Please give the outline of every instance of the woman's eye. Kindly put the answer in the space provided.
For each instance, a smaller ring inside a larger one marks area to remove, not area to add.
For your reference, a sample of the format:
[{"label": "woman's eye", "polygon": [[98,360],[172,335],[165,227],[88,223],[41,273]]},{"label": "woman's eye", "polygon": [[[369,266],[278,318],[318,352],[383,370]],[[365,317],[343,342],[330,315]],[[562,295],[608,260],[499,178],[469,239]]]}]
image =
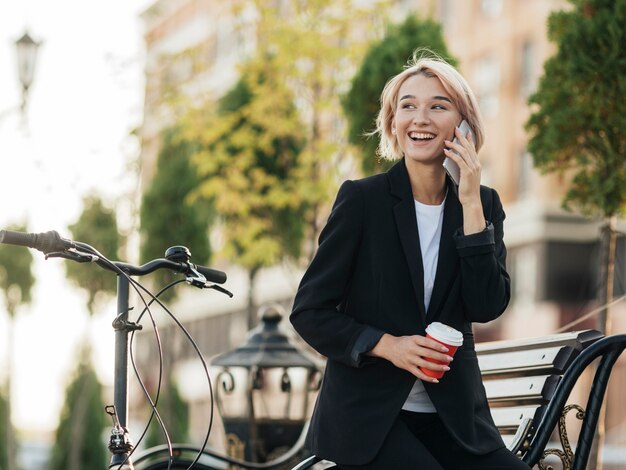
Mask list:
[{"label": "woman's eye", "polygon": [[441,109],[445,110],[446,108],[446,107],[440,104],[435,104],[434,106],[433,104],[433,109]]},{"label": "woman's eye", "polygon": [[402,105],[402,109],[413,109],[414,107],[414,105],[410,103],[406,103]]}]

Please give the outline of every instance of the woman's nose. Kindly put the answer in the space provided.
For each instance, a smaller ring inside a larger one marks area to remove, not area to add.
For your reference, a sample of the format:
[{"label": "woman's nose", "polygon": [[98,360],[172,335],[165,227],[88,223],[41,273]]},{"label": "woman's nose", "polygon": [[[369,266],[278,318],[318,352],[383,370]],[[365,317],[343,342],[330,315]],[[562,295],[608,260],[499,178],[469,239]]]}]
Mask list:
[{"label": "woman's nose", "polygon": [[418,108],[414,114],[414,116],[413,121],[417,124],[426,124],[430,122],[430,119],[429,114],[427,109],[422,108]]}]

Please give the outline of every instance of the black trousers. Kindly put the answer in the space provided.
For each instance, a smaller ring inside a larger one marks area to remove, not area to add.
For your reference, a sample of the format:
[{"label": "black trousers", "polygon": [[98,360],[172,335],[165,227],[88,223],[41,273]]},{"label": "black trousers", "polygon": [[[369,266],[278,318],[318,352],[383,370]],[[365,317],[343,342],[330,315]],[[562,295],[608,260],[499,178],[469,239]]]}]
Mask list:
[{"label": "black trousers", "polygon": [[375,459],[367,465],[359,466],[339,465],[341,470],[486,470],[514,470],[530,468],[506,448],[502,448],[485,455],[474,455],[461,448],[451,437],[436,413],[417,413],[402,411],[398,417]]}]

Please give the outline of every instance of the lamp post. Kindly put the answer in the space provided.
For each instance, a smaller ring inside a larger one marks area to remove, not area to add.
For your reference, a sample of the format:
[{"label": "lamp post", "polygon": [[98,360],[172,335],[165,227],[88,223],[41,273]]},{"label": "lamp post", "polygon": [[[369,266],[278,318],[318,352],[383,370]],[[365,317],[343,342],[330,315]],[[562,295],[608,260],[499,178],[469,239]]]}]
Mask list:
[{"label": "lamp post", "polygon": [[282,307],[275,305],[265,309],[261,315],[261,323],[250,332],[246,342],[232,351],[222,354],[212,361],[212,365],[221,369],[217,377],[216,402],[224,424],[229,452],[233,456],[255,462],[264,462],[284,452],[296,442],[308,417],[311,397],[319,388],[321,375],[317,365],[304,353],[290,343],[286,335],[279,330],[278,325],[282,317]]},{"label": "lamp post", "polygon": [[32,38],[27,31],[15,42],[19,80],[22,86],[22,100],[20,108],[23,113],[25,112],[29,89],[33,81],[38,49],[41,43],[34,40]]},{"label": "lamp post", "polygon": [[6,117],[19,109],[24,117],[25,116],[28,94],[33,81],[38,49],[42,42],[34,41],[27,31],[15,42],[18,73],[18,77],[22,88],[21,104],[17,106],[10,108],[0,112],[0,122]]}]

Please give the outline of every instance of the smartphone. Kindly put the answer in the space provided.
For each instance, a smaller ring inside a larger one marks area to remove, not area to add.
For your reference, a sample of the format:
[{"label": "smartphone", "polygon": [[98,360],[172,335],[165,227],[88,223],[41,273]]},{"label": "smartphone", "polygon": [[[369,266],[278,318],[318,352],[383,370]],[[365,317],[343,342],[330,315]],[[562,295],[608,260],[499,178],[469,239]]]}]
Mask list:
[{"label": "smartphone", "polygon": [[[460,169],[456,162],[451,159],[447,157],[444,159],[443,166],[447,173],[453,182],[458,186],[460,179]],[[459,124],[458,128],[465,137],[469,132],[472,137],[472,140],[474,140],[474,136],[468,123],[464,120]],[[458,139],[454,136],[453,143],[459,143]]]}]

